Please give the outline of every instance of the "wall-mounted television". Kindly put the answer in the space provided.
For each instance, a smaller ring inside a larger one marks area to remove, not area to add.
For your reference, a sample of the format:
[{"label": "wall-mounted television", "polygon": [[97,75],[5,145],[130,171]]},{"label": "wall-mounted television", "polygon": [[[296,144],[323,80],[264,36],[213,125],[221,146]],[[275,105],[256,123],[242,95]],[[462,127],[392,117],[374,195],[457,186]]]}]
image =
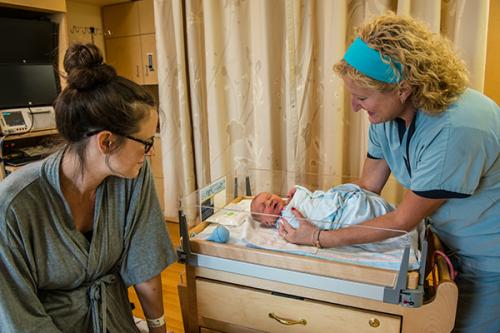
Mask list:
[{"label": "wall-mounted television", "polygon": [[58,24],[52,22],[48,20],[34,19],[22,19],[0,16],[0,42],[2,46],[2,50],[0,53],[0,63],[53,63],[57,61],[57,56],[56,52],[58,44]]},{"label": "wall-mounted television", "polygon": [[20,107],[41,106],[52,105],[60,90],[60,85],[59,78],[53,64],[11,64],[0,64],[0,109]]},{"label": "wall-mounted television", "polygon": [[58,24],[51,21],[47,15],[43,13],[29,12],[29,16],[24,15],[25,11],[7,10],[3,8],[0,12],[0,44],[3,48],[0,52],[0,109],[23,107],[52,105],[60,89],[59,77],[54,69],[58,61],[57,55],[58,45]]}]

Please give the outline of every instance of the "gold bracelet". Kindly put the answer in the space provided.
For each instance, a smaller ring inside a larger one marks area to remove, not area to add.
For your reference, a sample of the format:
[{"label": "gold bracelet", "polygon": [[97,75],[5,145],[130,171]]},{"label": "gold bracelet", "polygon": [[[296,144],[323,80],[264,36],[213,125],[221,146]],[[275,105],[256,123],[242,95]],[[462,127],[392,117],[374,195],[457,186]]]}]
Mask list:
[{"label": "gold bracelet", "polygon": [[322,248],[320,241],[320,234],[322,230],[320,229],[318,229],[318,230],[315,241],[313,243],[314,246],[318,248]]},{"label": "gold bracelet", "polygon": [[146,318],[147,326],[150,328],[156,328],[165,325],[165,322],[164,315],[161,315],[159,318],[151,319]]},{"label": "gold bracelet", "polygon": [[311,242],[311,246],[316,246],[316,241],[315,243],[316,237],[316,233],[319,232],[319,228],[318,228],[314,230],[312,236]]}]

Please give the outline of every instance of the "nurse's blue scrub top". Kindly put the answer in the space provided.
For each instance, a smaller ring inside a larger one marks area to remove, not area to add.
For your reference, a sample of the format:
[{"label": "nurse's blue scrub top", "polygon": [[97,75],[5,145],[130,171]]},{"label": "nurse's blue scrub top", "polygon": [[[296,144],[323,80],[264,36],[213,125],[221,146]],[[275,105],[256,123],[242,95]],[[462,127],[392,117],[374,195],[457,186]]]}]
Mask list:
[{"label": "nurse's blue scrub top", "polygon": [[467,89],[456,103],[452,104],[446,111],[438,115],[431,115],[419,109],[410,127],[406,128],[403,120],[399,119],[383,123],[371,125],[369,131],[368,157],[385,160],[396,178],[404,187],[423,197],[432,198],[447,198],[448,200],[431,218],[431,226],[445,244],[461,257],[461,264],[471,269],[494,272],[500,272],[500,109],[492,100],[472,89]]}]

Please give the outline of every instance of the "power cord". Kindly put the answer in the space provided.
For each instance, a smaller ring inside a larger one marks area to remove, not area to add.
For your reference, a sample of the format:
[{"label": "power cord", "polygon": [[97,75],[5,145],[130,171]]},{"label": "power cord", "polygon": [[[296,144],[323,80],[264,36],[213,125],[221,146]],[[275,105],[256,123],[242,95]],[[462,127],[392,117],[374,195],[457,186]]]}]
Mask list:
[{"label": "power cord", "polygon": [[31,108],[32,107],[28,108],[31,120],[30,128],[27,131],[28,134],[32,129],[34,125],[34,115],[31,109]]},{"label": "power cord", "polygon": [[5,139],[6,138],[8,134],[6,135],[4,135],[0,136],[0,163],[3,163],[4,159],[3,158],[3,146]]}]

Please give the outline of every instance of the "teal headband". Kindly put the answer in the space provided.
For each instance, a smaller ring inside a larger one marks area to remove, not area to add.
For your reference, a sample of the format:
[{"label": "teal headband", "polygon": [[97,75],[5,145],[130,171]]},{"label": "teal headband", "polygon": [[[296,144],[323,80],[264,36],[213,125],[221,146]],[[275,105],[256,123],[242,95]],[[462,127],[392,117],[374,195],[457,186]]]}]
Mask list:
[{"label": "teal headband", "polygon": [[[345,61],[354,68],[363,74],[373,79],[387,83],[398,83],[401,79],[402,75],[402,67],[400,63],[386,56],[384,58],[388,63],[384,62],[381,55],[378,51],[371,48],[362,40],[358,36],[347,50],[344,56]],[[394,68],[390,65],[391,61],[400,73],[395,73]]]}]

